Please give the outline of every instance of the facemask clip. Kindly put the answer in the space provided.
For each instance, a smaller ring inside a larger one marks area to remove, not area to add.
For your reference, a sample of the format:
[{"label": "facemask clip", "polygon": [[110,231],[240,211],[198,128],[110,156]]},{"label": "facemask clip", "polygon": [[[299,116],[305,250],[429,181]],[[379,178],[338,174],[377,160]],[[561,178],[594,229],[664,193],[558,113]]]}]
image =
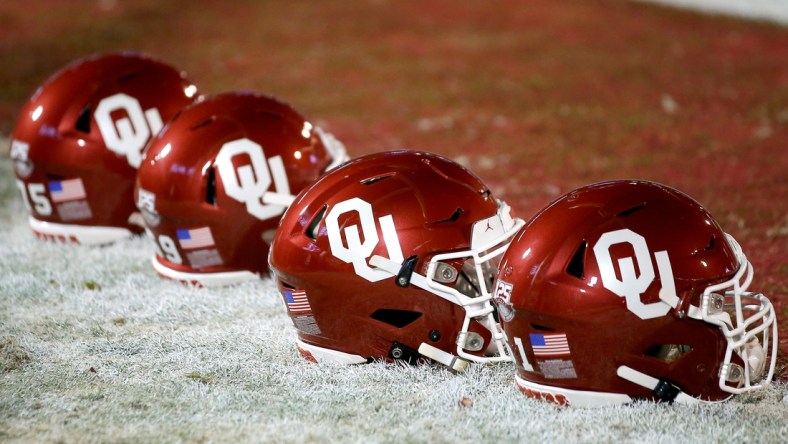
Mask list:
[{"label": "facemask clip", "polygon": [[481,335],[477,333],[473,332],[463,332],[458,335],[457,344],[463,349],[470,351],[479,351],[483,349],[484,345],[484,341]]}]

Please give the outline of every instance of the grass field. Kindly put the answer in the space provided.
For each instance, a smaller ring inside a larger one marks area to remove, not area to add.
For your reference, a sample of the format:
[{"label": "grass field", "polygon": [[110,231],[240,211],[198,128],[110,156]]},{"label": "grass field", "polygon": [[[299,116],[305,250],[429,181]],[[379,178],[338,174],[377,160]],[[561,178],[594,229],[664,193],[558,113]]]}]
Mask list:
[{"label": "grass field", "polygon": [[[774,24],[708,16],[635,2],[608,0],[551,2],[347,1],[296,2],[112,1],[5,0],[0,7],[0,134],[8,136],[20,106],[46,77],[67,62],[90,53],[124,49],[144,51],[183,69],[205,94],[247,88],[279,96],[343,140],[352,156],[404,147],[435,151],[468,165],[525,219],[563,192],[588,183],[613,178],[645,178],[672,185],[697,198],[742,245],[756,269],[754,288],[764,291],[777,306],[781,332],[788,330],[788,29]],[[781,442],[788,433],[788,401],[785,369],[788,335],[781,333],[778,383],[766,392],[716,406],[688,407],[647,404],[594,411],[560,409],[523,397],[514,386],[512,368],[502,365],[476,366],[466,375],[453,375],[433,367],[408,368],[382,364],[345,368],[309,364],[298,357],[292,342],[294,332],[269,280],[223,289],[197,289],[158,279],[148,263],[153,248],[140,238],[97,250],[38,242],[31,236],[6,152],[0,158],[0,441],[37,442],[431,441],[538,441]]]}]

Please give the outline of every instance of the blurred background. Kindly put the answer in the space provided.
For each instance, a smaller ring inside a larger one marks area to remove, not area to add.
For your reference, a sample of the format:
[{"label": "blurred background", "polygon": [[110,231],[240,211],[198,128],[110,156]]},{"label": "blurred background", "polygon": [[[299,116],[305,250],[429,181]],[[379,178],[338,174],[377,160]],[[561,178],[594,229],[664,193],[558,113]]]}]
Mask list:
[{"label": "blurred background", "polygon": [[[756,268],[755,286],[778,302],[781,329],[786,332],[788,277],[788,28],[777,20],[743,20],[732,16],[710,15],[641,2],[613,0],[450,1],[324,0],[319,2],[104,0],[3,0],[0,9],[0,138],[9,136],[21,105],[48,76],[74,59],[98,52],[129,50],[145,52],[183,70],[204,94],[246,89],[278,96],[343,141],[352,156],[400,148],[417,148],[446,155],[471,168],[525,219],[561,194],[588,183],[615,178],[652,179],[682,189],[707,207],[724,228],[739,240]],[[788,351],[787,335],[783,334],[782,349]]]}]

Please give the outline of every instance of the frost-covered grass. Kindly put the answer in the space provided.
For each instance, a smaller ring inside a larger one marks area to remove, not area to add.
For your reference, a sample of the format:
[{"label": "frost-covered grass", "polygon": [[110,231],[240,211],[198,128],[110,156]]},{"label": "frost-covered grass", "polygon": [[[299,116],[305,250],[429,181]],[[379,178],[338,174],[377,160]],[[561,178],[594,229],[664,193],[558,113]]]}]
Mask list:
[{"label": "frost-covered grass", "polygon": [[4,157],[0,161],[0,441],[7,442],[615,442],[735,442],[743,439],[755,442],[783,442],[788,434],[788,398],[785,385],[776,385],[764,393],[713,406],[672,406],[649,403],[597,410],[561,408],[525,397],[516,390],[511,365],[472,366],[466,374],[455,375],[435,366],[409,367],[380,363],[350,367],[312,364],[300,358],[293,345],[294,331],[270,279],[222,289],[195,288],[164,280],[155,275],[148,261],[153,250],[144,239],[135,239],[99,249],[38,242],[28,229],[20,200],[16,196],[10,162]]}]

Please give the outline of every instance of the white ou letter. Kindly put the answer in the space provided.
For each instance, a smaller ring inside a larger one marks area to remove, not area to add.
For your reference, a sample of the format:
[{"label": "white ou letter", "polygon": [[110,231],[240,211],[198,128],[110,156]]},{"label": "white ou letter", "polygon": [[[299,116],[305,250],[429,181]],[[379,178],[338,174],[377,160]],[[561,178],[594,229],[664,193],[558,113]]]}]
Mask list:
[{"label": "white ou letter", "polygon": [[[291,201],[289,185],[281,156],[275,156],[266,161],[262,146],[249,139],[244,138],[225,143],[217,156],[216,161],[225,192],[232,198],[246,205],[247,212],[259,219],[263,220],[278,216],[284,212],[286,205],[281,205],[286,201]],[[244,153],[250,160],[250,164],[241,166],[236,169],[232,161],[233,157]],[[272,194],[268,190],[272,183],[272,176],[277,192]],[[265,203],[269,200],[276,203]]]},{"label": "white ou letter", "polygon": [[[649,250],[644,237],[628,229],[622,229],[603,234],[593,249],[599,268],[603,286],[620,297],[625,297],[627,308],[642,319],[649,319],[666,315],[672,306],[663,301],[646,304],[642,302],[640,298],[654,280],[655,274]],[[640,275],[636,275],[633,258],[629,257],[618,259],[618,265],[621,275],[621,279],[616,278],[616,270],[610,252],[611,245],[627,243],[633,247]],[[660,279],[667,282],[671,289],[674,285],[672,272],[669,267],[660,267]],[[667,261],[667,251],[656,253],[663,261]]]},{"label": "white ou letter", "polygon": [[[352,263],[356,274],[371,282],[376,282],[393,276],[388,272],[371,268],[367,263],[367,259],[372,253],[379,242],[379,238],[371,205],[367,202],[359,198],[353,198],[334,205],[326,217],[326,227],[331,251],[334,256],[346,263]],[[379,218],[381,229],[390,259],[395,262],[400,263],[404,260],[392,216],[388,215]],[[365,242],[361,242],[358,224],[345,227],[344,232],[347,243],[347,247],[343,242],[338,220],[339,216],[354,211],[358,213]]]},{"label": "white ou letter", "polygon": [[[162,126],[162,121],[158,111],[154,108],[144,111],[136,98],[122,93],[118,93],[101,100],[93,114],[105,144],[109,150],[126,157],[129,165],[137,169],[142,162],[142,152],[151,135],[158,133]],[[118,111],[125,111],[127,116],[114,121],[111,114]]]}]

